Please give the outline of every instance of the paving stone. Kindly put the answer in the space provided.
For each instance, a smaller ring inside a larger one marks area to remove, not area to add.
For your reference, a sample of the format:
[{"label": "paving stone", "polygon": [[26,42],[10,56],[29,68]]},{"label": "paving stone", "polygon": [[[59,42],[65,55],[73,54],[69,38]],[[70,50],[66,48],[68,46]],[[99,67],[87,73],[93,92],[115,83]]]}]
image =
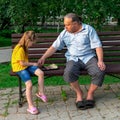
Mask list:
[{"label": "paving stone", "polygon": [[5,120],[5,117],[4,117],[0,115],[0,120]]}]

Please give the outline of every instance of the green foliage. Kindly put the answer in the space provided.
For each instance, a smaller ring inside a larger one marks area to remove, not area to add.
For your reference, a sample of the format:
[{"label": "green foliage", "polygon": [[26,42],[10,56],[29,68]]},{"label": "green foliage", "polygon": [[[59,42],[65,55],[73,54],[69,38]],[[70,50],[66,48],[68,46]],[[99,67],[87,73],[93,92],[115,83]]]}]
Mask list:
[{"label": "green foliage", "polygon": [[11,45],[11,38],[1,37],[0,38],[0,47],[12,46]]},{"label": "green foliage", "polygon": [[[118,23],[120,23],[120,9],[119,11],[120,5],[120,0],[63,0],[38,0],[1,0],[0,3],[0,29],[4,29],[9,28],[7,29],[12,29],[17,33],[23,32],[26,30],[26,26],[37,26],[38,25],[45,26],[46,22],[49,24],[50,21],[54,22],[52,23],[53,25],[57,22],[58,26],[62,21],[63,24],[63,16],[68,13],[72,12],[76,13],[81,16],[82,16],[84,22],[91,25],[96,28],[96,29],[101,30],[101,28],[107,21],[108,17],[114,17],[118,19]],[[32,27],[30,28],[33,29]]]},{"label": "green foliage", "polygon": [[116,18],[118,18],[118,25],[120,25],[120,0],[111,0],[111,3],[109,9],[110,7],[109,12],[112,14],[110,15]]},{"label": "green foliage", "polygon": [[1,0],[0,3],[0,30],[4,29],[9,28],[10,24],[10,20],[8,19],[10,19],[7,13],[9,7],[10,1],[11,0]]},{"label": "green foliage", "polygon": [[36,23],[38,19],[38,15],[39,11],[38,7],[39,9],[38,5],[39,5],[37,1],[37,0],[32,1],[34,0],[11,0],[9,7],[8,13],[11,19],[10,20],[12,25],[14,25],[15,32],[24,32],[24,27],[27,25],[32,25],[36,24]]},{"label": "green foliage", "polygon": [[61,88],[61,96],[64,102],[65,101],[67,100],[67,94],[65,90],[63,90],[62,86]]},{"label": "green foliage", "polygon": [[16,77],[10,77],[9,73],[11,68],[10,64],[8,63],[6,64],[0,64],[0,70],[1,68],[0,75],[0,89],[5,87],[6,88],[12,86],[10,87],[14,87],[18,85],[18,80],[17,82]]},{"label": "green foliage", "polygon": [[5,29],[0,31],[0,36],[3,37],[7,38],[11,38],[12,31],[10,30]]}]

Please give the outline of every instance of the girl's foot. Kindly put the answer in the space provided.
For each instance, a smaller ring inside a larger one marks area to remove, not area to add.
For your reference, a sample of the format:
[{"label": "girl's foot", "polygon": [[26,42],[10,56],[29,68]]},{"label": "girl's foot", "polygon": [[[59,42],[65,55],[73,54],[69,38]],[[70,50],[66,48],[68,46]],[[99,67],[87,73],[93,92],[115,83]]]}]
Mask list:
[{"label": "girl's foot", "polygon": [[37,108],[35,107],[31,107],[33,108],[28,108],[27,111],[33,115],[35,115],[39,114],[39,112]]},{"label": "girl's foot", "polygon": [[47,102],[47,98],[46,95],[40,95],[40,93],[36,93],[36,96],[42,100],[43,102]]}]

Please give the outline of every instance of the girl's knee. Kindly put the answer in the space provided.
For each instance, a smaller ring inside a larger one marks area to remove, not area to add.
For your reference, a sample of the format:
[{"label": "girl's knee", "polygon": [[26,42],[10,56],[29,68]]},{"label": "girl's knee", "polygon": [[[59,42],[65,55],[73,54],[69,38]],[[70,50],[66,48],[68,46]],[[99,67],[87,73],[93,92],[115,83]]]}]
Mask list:
[{"label": "girl's knee", "polygon": [[37,75],[39,77],[43,77],[44,76],[44,72],[42,70],[38,69],[35,71],[35,75]]},{"label": "girl's knee", "polygon": [[32,89],[32,84],[31,80],[28,81],[24,84],[26,84],[26,88]]},{"label": "girl's knee", "polygon": [[43,79],[44,75],[44,72],[42,70],[40,73],[39,71],[38,77],[42,77]]}]

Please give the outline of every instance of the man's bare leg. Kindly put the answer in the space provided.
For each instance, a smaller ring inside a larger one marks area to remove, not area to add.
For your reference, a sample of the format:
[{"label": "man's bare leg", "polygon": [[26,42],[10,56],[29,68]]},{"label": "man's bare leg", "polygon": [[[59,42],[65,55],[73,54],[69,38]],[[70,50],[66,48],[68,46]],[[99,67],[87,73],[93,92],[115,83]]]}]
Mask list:
[{"label": "man's bare leg", "polygon": [[86,100],[94,100],[94,93],[98,87],[97,85],[93,84],[91,84],[87,94]]},{"label": "man's bare leg", "polygon": [[78,80],[74,82],[71,82],[70,84],[71,86],[76,93],[77,99],[76,97],[76,102],[81,101],[83,100],[82,96],[83,98],[83,93],[81,89],[80,88],[78,81]]}]

